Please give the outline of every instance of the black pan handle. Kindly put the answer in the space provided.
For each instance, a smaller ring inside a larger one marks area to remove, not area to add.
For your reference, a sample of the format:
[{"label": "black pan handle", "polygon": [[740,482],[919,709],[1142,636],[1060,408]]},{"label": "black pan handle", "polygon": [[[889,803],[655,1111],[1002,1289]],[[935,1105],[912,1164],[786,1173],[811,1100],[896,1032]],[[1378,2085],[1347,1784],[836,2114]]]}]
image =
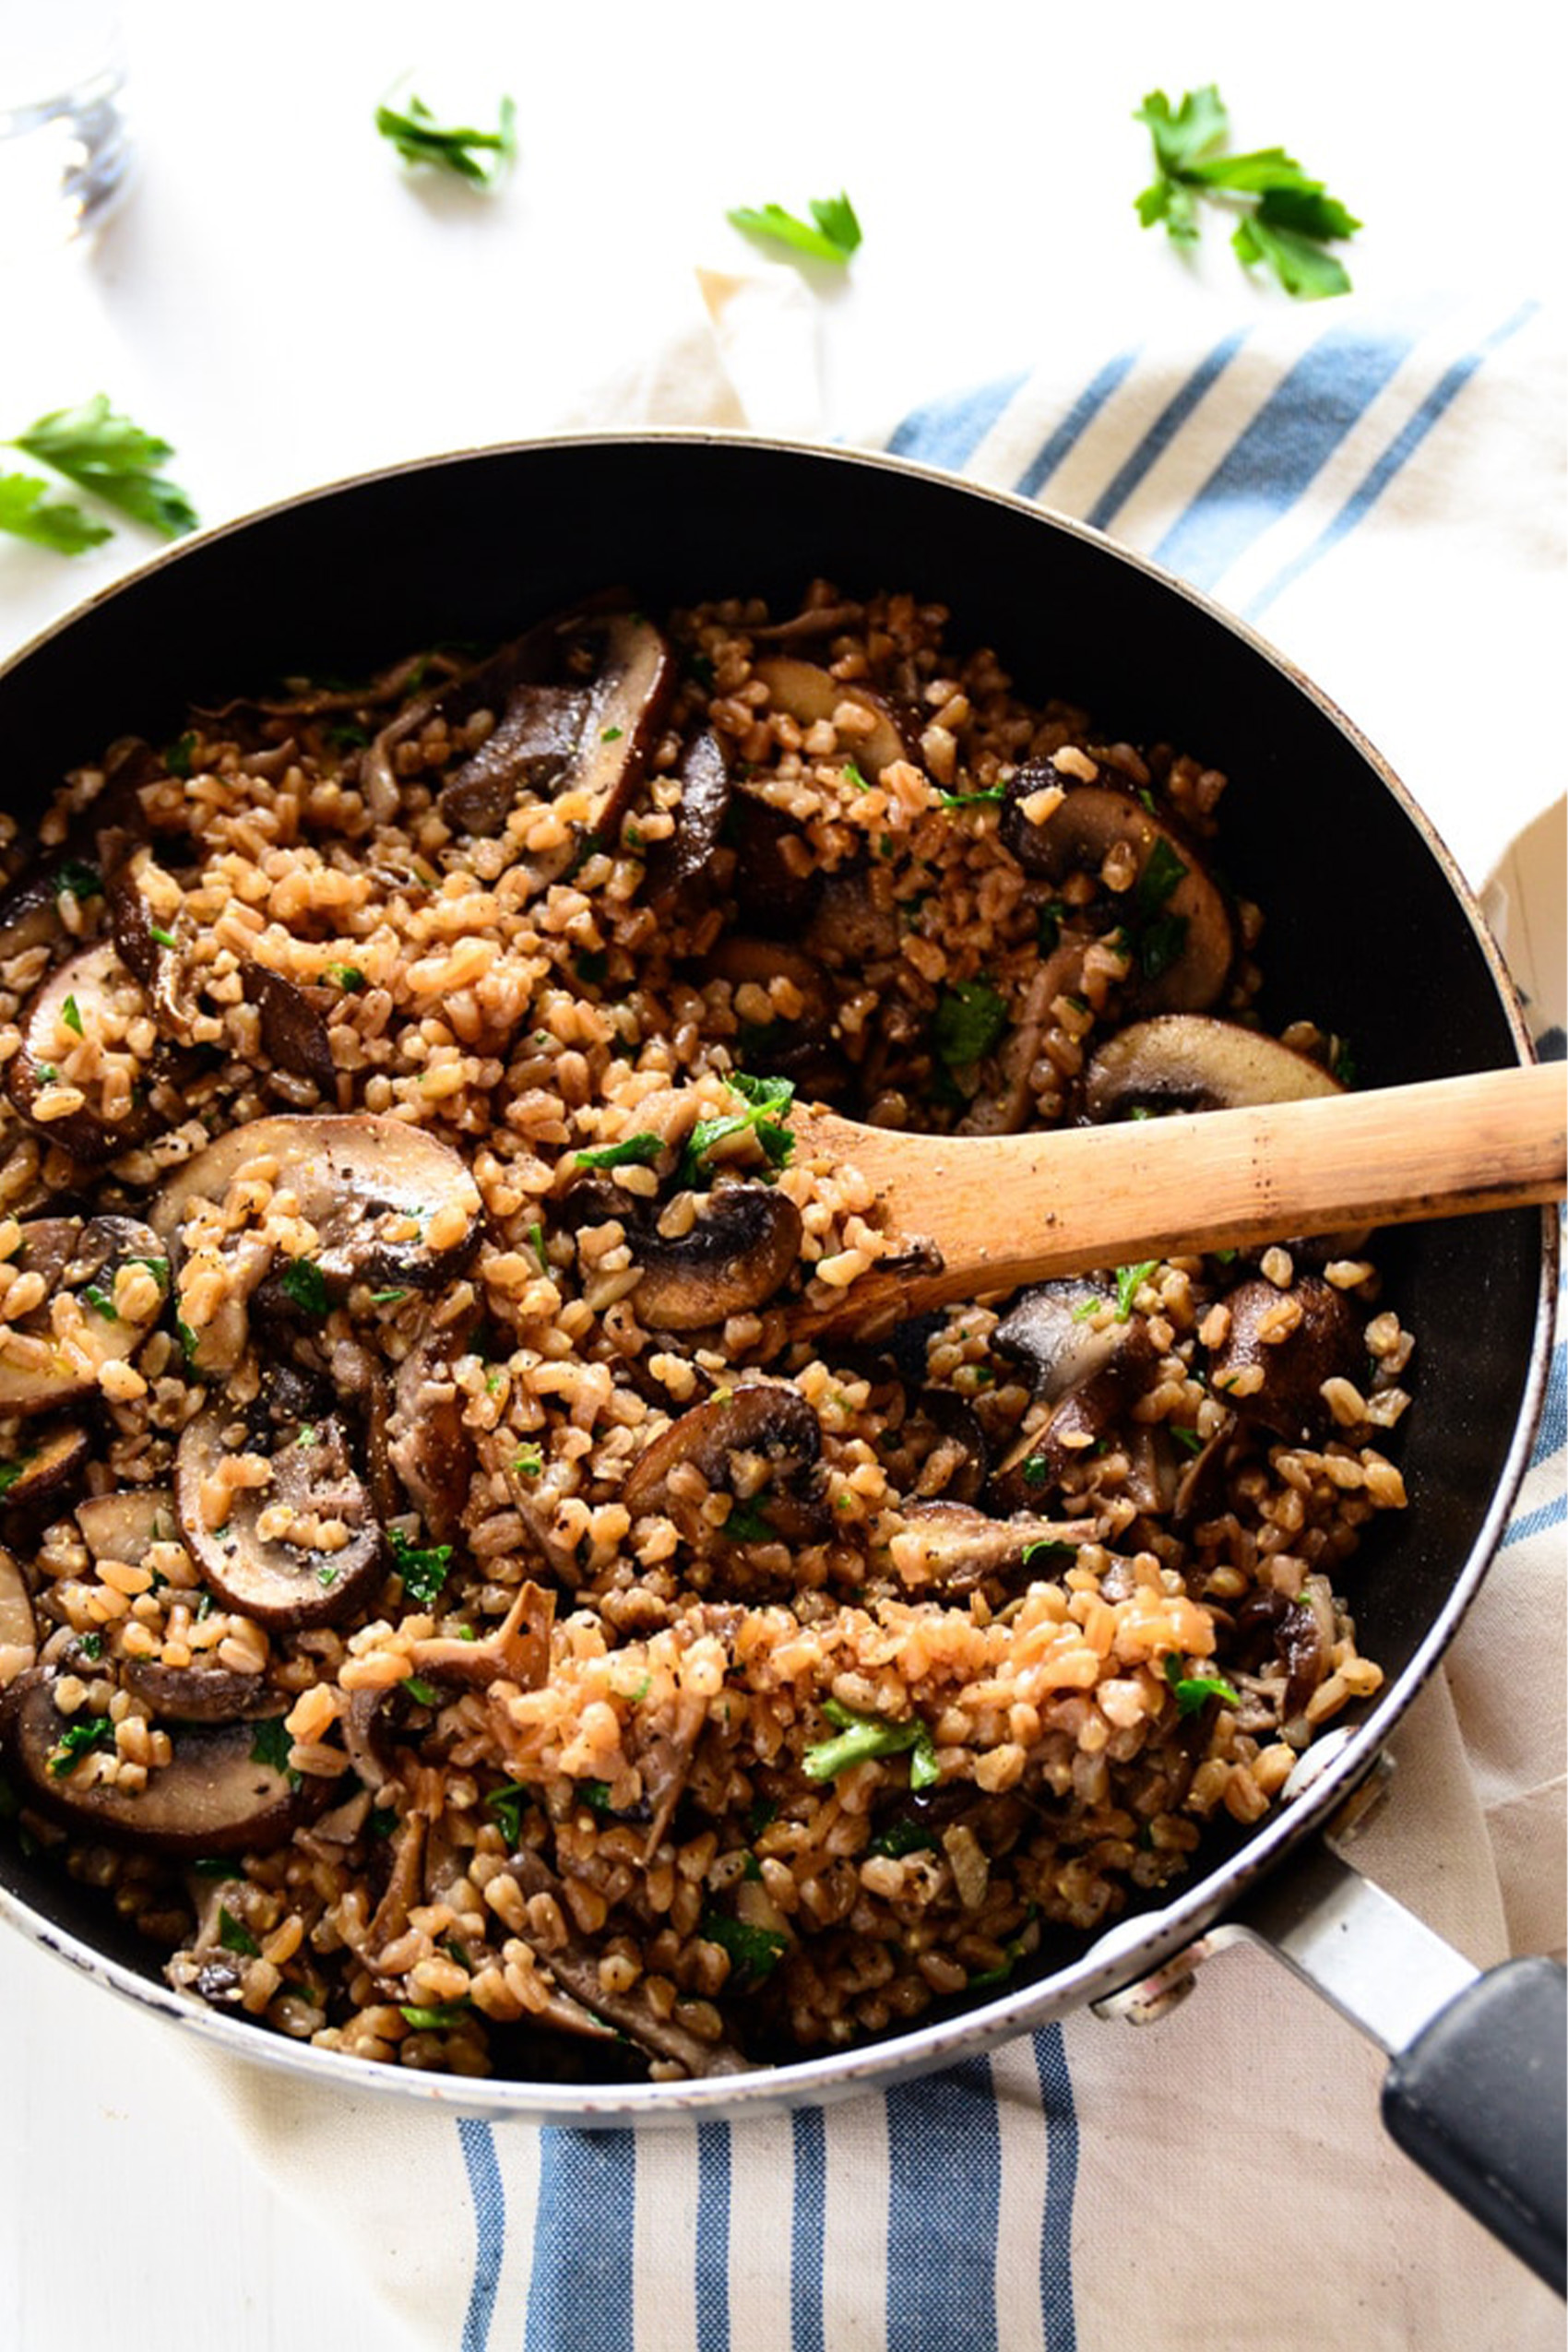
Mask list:
[{"label": "black pan handle", "polygon": [[1391,2056],[1381,2101],[1384,2120],[1396,2144],[1550,2286],[1563,2297],[1568,2190],[1568,1973],[1547,1958],[1515,1959],[1481,1974],[1420,1920],[1322,1843],[1309,1845],[1250,1891],[1228,1925],[1269,1949]]},{"label": "black pan handle", "polygon": [[1391,2064],[1381,2097],[1384,2120],[1396,2144],[1562,2297],[1565,2295],[1564,2209],[1568,2200],[1568,1975],[1554,1961],[1529,1957],[1496,1966],[1442,2011]]}]

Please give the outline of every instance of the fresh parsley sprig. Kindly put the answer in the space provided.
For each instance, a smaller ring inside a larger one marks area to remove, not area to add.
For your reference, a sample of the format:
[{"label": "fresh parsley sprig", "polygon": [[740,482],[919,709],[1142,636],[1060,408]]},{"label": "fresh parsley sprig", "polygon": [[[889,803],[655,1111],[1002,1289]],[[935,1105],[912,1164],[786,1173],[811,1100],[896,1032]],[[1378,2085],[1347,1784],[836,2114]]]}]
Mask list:
[{"label": "fresh parsley sprig", "polygon": [[[108,505],[172,539],[196,528],[199,519],[186,494],[157,469],[174,453],[171,445],[114,411],[101,392],[78,406],[48,412],[2,446],[21,452]],[[63,554],[77,554],[113,537],[112,528],[72,501],[60,497],[55,484],[44,476],[13,470],[0,475],[0,529]]]},{"label": "fresh parsley sprig", "polygon": [[1200,203],[1206,201],[1240,216],[1232,232],[1231,245],[1244,267],[1262,266],[1270,270],[1288,294],[1300,299],[1317,299],[1348,292],[1351,282],[1343,264],[1324,246],[1351,237],[1362,224],[1281,147],[1229,153],[1229,117],[1216,86],[1211,84],[1185,94],[1173,110],[1164,90],[1150,91],[1133,118],[1147,125],[1153,146],[1157,175],[1134,201],[1144,227],[1163,223],[1169,235],[1179,244],[1193,244],[1200,239]]},{"label": "fresh parsley sprig", "polygon": [[848,195],[842,192],[837,197],[810,200],[811,221],[805,220],[776,204],[730,209],[726,218],[747,235],[782,244],[805,255],[843,267],[862,241],[862,232]]},{"label": "fresh parsley sprig", "polygon": [[487,191],[496,187],[514,163],[517,155],[516,106],[509,94],[500,100],[497,128],[491,132],[469,125],[443,124],[419,96],[411,93],[402,108],[384,103],[375,109],[374,128],[390,141],[402,160],[412,166],[428,166],[455,174]]}]

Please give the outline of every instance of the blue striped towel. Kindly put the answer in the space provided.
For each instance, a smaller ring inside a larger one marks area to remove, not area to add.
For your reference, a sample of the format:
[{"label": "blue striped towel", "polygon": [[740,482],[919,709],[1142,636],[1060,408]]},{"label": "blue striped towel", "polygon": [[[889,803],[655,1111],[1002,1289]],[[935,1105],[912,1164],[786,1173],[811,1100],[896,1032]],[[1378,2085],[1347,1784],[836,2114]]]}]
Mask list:
[{"label": "blue striped towel", "polygon": [[[1557,2352],[1562,2317],[1554,2300],[1392,2149],[1376,2119],[1382,2060],[1271,1962],[1241,1951],[1206,1969],[1196,1997],[1147,2035],[1074,2015],[935,2077],[828,2108],[644,2133],[530,2128],[333,2098],[239,2066],[219,2069],[229,2101],[279,2188],[346,2240],[410,2343],[444,2352],[1112,2352],[1112,2347],[1306,2347],[1353,2323],[1361,2352]],[[1059,350],[1026,374],[932,399],[858,439],[1039,499],[1120,536],[1261,627],[1349,711],[1410,784],[1479,889],[1561,790],[1543,757],[1493,762],[1456,724],[1449,680],[1477,682],[1490,723],[1505,711],[1511,743],[1549,744],[1562,603],[1562,363],[1550,316],[1530,301],[1431,302],[1372,315],[1350,302],[1262,312],[1182,352],[1128,345],[1088,360]],[[1562,1941],[1564,1348],[1559,1339],[1538,1450],[1495,1569],[1441,1678],[1409,1716],[1397,1748],[1420,1803],[1392,1806],[1361,1847],[1368,1870],[1479,1964]],[[1535,864],[1532,942],[1558,942],[1526,984],[1543,1025],[1561,1020],[1562,861],[1550,889]],[[705,422],[666,408],[642,422]]]}]

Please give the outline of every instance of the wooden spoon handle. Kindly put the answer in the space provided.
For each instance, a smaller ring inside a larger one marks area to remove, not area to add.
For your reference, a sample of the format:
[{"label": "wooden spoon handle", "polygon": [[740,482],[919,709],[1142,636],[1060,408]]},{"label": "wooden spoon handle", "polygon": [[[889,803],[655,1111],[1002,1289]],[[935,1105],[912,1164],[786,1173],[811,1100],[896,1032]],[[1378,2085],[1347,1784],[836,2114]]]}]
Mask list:
[{"label": "wooden spoon handle", "polygon": [[852,1163],[879,1189],[893,1229],[907,1241],[928,1240],[942,1253],[942,1270],[904,1285],[905,1311],[1060,1276],[1158,1257],[1550,1201],[1565,1192],[1565,1083],[1562,1064],[1530,1064],[1381,1090],[1091,1127],[982,1138],[918,1135],[868,1127],[807,1108],[794,1120],[800,1156]]}]

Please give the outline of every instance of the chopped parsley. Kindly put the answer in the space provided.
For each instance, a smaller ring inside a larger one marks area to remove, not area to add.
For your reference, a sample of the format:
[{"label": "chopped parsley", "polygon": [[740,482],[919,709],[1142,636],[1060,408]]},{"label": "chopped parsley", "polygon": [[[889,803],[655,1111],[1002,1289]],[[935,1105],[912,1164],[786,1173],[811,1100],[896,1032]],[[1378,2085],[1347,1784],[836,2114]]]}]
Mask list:
[{"label": "chopped parsley", "polygon": [[1166,1427],[1172,1440],[1190,1455],[1195,1455],[1203,1450],[1206,1441],[1195,1429],[1167,1423]]},{"label": "chopped parsley", "polygon": [[250,1751],[250,1760],[279,1772],[290,1771],[290,1759],[292,1744],[283,1716],[262,1718],[255,1726]]},{"label": "chopped parsley", "polygon": [[156,944],[166,949],[174,949],[177,944],[175,935],[165,928],[155,924],[149,924],[149,935]]},{"label": "chopped parsley", "polygon": [[435,1706],[438,1703],[438,1694],[434,1686],[422,1678],[410,1674],[404,1679],[400,1686],[403,1692],[417,1704],[427,1706]]},{"label": "chopped parsley", "polygon": [[89,1305],[101,1316],[107,1321],[115,1322],[119,1320],[118,1312],[110,1294],[99,1283],[84,1287],[79,1295],[85,1304]]},{"label": "chopped parsley", "polygon": [[448,2030],[458,2026],[472,2014],[471,2006],[465,1999],[445,2003],[431,2005],[399,2004],[399,2013],[410,2026],[416,2030]]},{"label": "chopped parsley", "polygon": [[666,1147],[662,1138],[649,1131],[639,1131],[617,1143],[576,1152],[574,1159],[577,1166],[610,1169],[624,1165],[651,1166]]},{"label": "chopped parsley", "polygon": [[201,1877],[225,1881],[236,1881],[243,1878],[244,1872],[235,1858],[220,1856],[201,1858],[191,1864],[192,1872]]},{"label": "chopped parsley", "polygon": [[22,1478],[36,1457],[34,1454],[30,1452],[18,1459],[0,1462],[0,1496],[4,1495]]},{"label": "chopped parsley", "polygon": [[[197,517],[184,493],[155,469],[172,454],[172,446],[115,412],[101,392],[76,407],[49,412],[5,445],[38,461],[109,506],[172,538],[196,527]],[[73,504],[52,494],[53,485],[42,476],[12,472],[0,475],[0,529],[61,553],[75,554],[112,537],[112,529]]]},{"label": "chopped parsley", "polygon": [[410,1295],[407,1288],[391,1288],[369,1293],[369,1302],[373,1305],[385,1305],[400,1303]]},{"label": "chopped parsley", "polygon": [[520,1448],[515,1457],[512,1466],[514,1474],[521,1478],[536,1479],[542,1473],[544,1459],[541,1448],[535,1444]]},{"label": "chopped parsley", "polygon": [[167,747],[163,755],[165,767],[169,775],[186,780],[191,775],[195,752],[198,739],[194,731],[187,731]]},{"label": "chopped parsley", "polygon": [[78,1716],[70,1722],[57,1743],[49,1766],[51,1776],[62,1777],[70,1772],[82,1756],[93,1751],[112,1749],[114,1743],[114,1726],[110,1716],[104,1715],[88,1717]]},{"label": "chopped parsley", "polygon": [[684,1146],[677,1173],[677,1183],[689,1187],[696,1186],[716,1146],[728,1137],[750,1131],[754,1134],[772,1170],[787,1167],[794,1149],[794,1137],[781,1121],[788,1116],[794,1099],[794,1082],[782,1077],[754,1076],[738,1070],[730,1074],[726,1085],[748,1105],[744,1111],[697,1121]]},{"label": "chopped parsley", "polygon": [[862,792],[871,790],[871,787],[856,762],[851,758],[843,763],[841,773],[845,781],[854,789]]},{"label": "chopped parsley", "polygon": [[1234,1707],[1241,1705],[1240,1695],[1228,1681],[1215,1674],[1185,1673],[1180,1655],[1168,1652],[1162,1661],[1165,1677],[1175,1696],[1179,1715],[1182,1717],[1194,1714],[1212,1697]]},{"label": "chopped parsley", "polygon": [[591,1812],[601,1818],[612,1813],[610,1784],[600,1779],[590,1778],[578,1782],[576,1789],[577,1798]]},{"label": "chopped parsley", "polygon": [[966,1990],[971,1992],[999,1988],[1009,1982],[1019,1961],[1023,1958],[1025,1947],[1021,1939],[1016,1939],[1004,1945],[1002,1961],[995,1967],[969,1976]]},{"label": "chopped parsley", "polygon": [[951,1071],[972,1067],[990,1052],[1009,1024],[1005,1001],[989,983],[979,980],[953,984],[939,995],[932,1021],[932,1043],[938,1059]]},{"label": "chopped parsley", "polygon": [[331,1303],[325,1277],[315,1261],[306,1257],[291,1259],[280,1277],[280,1286],[289,1298],[303,1312],[318,1317],[328,1314]]},{"label": "chopped parsley", "polygon": [[403,1531],[395,1528],[387,1530],[387,1539],[408,1596],[424,1605],[434,1600],[445,1585],[450,1570],[452,1547],[449,1543],[420,1548]]},{"label": "chopped parsley", "polygon": [[1136,1291],[1155,1271],[1159,1261],[1152,1260],[1117,1268],[1115,1275],[1117,1321],[1125,1322],[1132,1316]]},{"label": "chopped parsley", "polygon": [[522,1811],[529,1794],[527,1788],[519,1782],[511,1781],[488,1793],[484,1800],[485,1809],[493,1815],[508,1847],[514,1847],[520,1842]]},{"label": "chopped parsley", "polygon": [[548,1272],[549,1266],[542,1227],[537,1219],[528,1229],[526,1237],[537,1258],[541,1271]]},{"label": "chopped parsley", "polygon": [[730,1958],[732,1977],[759,1983],[767,1979],[789,1947],[789,1938],[777,1930],[754,1926],[711,1907],[702,1914],[698,1930],[699,1936],[722,1949]]},{"label": "chopped parsley", "polygon": [[1317,299],[1348,292],[1351,281],[1341,262],[1324,247],[1351,237],[1362,224],[1279,146],[1239,154],[1229,152],[1229,115],[1214,84],[1185,93],[1174,111],[1163,90],[1151,91],[1133,117],[1147,125],[1153,145],[1156,176],[1134,202],[1145,228],[1162,222],[1172,241],[1191,246],[1200,238],[1199,205],[1206,201],[1233,218],[1232,248],[1244,268],[1261,265],[1295,299]]},{"label": "chopped parsley", "polygon": [[730,221],[747,235],[779,243],[806,256],[843,267],[862,241],[862,232],[849,196],[842,192],[836,197],[810,200],[811,221],[807,221],[772,202],[760,208],[735,208],[726,213]]},{"label": "chopped parsley", "polygon": [[360,968],[345,963],[331,963],[325,968],[324,978],[331,980],[346,993],[357,993],[366,987],[366,977]]},{"label": "chopped parsley", "polygon": [[894,1859],[904,1859],[916,1851],[933,1850],[937,1844],[937,1834],[933,1827],[917,1820],[905,1819],[893,1822],[872,1841],[867,1849],[869,1854]]},{"label": "chopped parsley", "polygon": [[66,995],[62,1009],[61,1016],[66,1026],[79,1036],[84,1034],[83,1019],[74,993]]},{"label": "chopped parsley", "polygon": [[181,1342],[186,1366],[190,1369],[197,1368],[199,1339],[198,1336],[184,1319],[176,1318],[176,1331]]},{"label": "chopped parsley", "polygon": [[102,881],[97,870],[85,862],[74,860],[66,860],[56,869],[53,885],[57,896],[67,892],[80,902],[102,894]]},{"label": "chopped parsley", "polygon": [[803,1759],[803,1771],[811,1780],[830,1780],[842,1771],[869,1759],[907,1752],[910,1755],[909,1785],[916,1789],[933,1786],[941,1775],[932,1734],[921,1718],[898,1723],[880,1716],[861,1715],[830,1698],[823,1702],[823,1713],[837,1728],[837,1736],[808,1748]]},{"label": "chopped parsley", "polygon": [[765,1516],[753,1504],[735,1502],[720,1531],[726,1539],[737,1542],[768,1542],[776,1540],[776,1532]]},{"label": "chopped parsley", "polygon": [[96,1662],[101,1658],[102,1652],[102,1633],[97,1631],[92,1631],[80,1636],[77,1645],[79,1655],[89,1662]]},{"label": "chopped parsley", "polygon": [[497,128],[491,132],[465,125],[443,125],[417,94],[410,94],[402,109],[382,103],[374,113],[374,129],[391,143],[403,161],[413,166],[428,166],[457,175],[487,191],[499,185],[517,156],[516,105],[509,94],[500,98]]},{"label": "chopped parsley", "polygon": [[995,787],[959,793],[942,791],[937,794],[939,804],[945,808],[956,809],[983,805],[996,804],[1005,801],[1007,794],[1005,786]]},{"label": "chopped parsley", "polygon": [[250,1931],[226,1907],[220,1907],[219,1914],[219,1936],[222,1948],[244,1956],[259,1958],[262,1947]]},{"label": "chopped parsley", "polygon": [[1069,1541],[1051,1538],[1039,1538],[1026,1545],[1021,1558],[1026,1568],[1032,1566],[1037,1560],[1075,1562],[1078,1546]]}]

